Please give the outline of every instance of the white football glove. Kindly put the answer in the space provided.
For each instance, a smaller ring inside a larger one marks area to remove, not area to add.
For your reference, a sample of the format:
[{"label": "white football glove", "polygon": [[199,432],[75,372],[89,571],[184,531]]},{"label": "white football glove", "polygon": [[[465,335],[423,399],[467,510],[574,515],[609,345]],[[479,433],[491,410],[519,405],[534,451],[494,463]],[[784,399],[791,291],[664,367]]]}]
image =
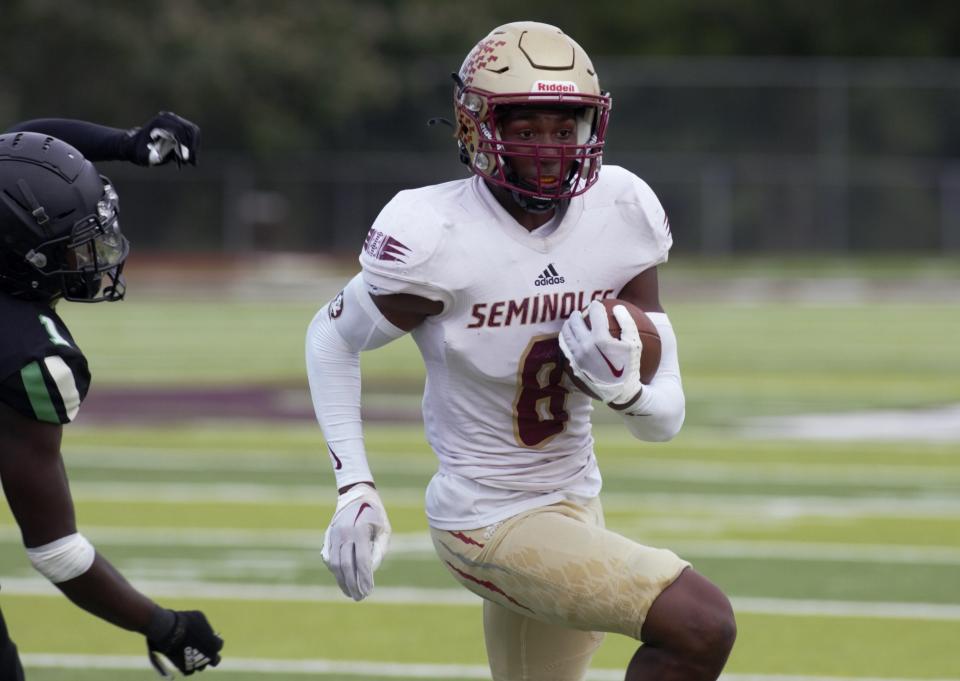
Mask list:
[{"label": "white football glove", "polygon": [[354,486],[339,496],[336,510],[325,535],[321,556],[324,562],[334,575],[341,590],[356,601],[362,600],[373,590],[374,584],[373,574],[380,565],[387,550],[391,529],[384,507],[376,490],[368,485],[360,483]]},{"label": "white football glove", "polygon": [[582,315],[575,313],[568,318],[560,330],[559,345],[575,376],[596,394],[604,402],[616,409],[623,408],[633,402],[642,390],[639,367],[642,349],[642,343],[637,326],[627,309],[622,305],[614,306],[613,313],[621,328],[621,338],[617,339],[610,334],[606,309],[599,301],[593,301],[587,308],[591,326],[588,328]]}]

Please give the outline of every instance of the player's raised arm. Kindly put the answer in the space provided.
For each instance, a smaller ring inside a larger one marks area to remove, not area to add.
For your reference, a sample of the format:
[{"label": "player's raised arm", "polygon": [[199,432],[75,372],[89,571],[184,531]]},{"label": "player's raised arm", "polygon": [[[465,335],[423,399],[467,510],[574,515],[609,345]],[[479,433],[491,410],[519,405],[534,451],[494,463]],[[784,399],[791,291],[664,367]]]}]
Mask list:
[{"label": "player's raised arm", "polygon": [[58,118],[46,118],[24,121],[9,128],[6,133],[35,132],[58,138],[76,148],[90,161],[127,161],[144,166],[162,165],[174,160],[179,165],[186,163],[196,166],[200,148],[200,128],[194,123],[171,112],[164,111],[157,114],[142,125],[129,129],[119,129],[79,120]]}]

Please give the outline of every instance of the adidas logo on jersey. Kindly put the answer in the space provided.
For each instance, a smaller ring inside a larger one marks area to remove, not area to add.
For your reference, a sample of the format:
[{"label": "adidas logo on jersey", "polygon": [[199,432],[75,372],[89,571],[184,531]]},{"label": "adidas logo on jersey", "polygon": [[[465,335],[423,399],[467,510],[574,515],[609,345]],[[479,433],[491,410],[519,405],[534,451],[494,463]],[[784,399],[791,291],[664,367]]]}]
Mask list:
[{"label": "adidas logo on jersey", "polygon": [[539,287],[565,283],[564,277],[559,274],[553,264],[551,262],[534,281],[534,285]]}]

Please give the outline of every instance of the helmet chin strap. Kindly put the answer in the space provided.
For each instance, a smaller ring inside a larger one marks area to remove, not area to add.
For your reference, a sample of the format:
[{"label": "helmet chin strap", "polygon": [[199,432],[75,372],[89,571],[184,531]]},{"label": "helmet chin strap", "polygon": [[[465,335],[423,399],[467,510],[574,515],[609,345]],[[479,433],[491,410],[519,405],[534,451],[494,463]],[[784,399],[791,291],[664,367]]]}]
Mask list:
[{"label": "helmet chin strap", "polygon": [[524,210],[531,213],[541,214],[546,213],[554,209],[558,204],[558,199],[549,199],[534,197],[522,194],[514,190],[510,190],[510,194],[517,205]]},{"label": "helmet chin strap", "polygon": [[[511,189],[510,193],[515,203],[525,211],[537,214],[541,214],[546,213],[558,207],[561,200],[554,198],[545,198],[526,195]],[[510,166],[507,164],[506,178],[510,183],[515,185],[520,184],[519,178]],[[570,174],[571,177],[576,174],[578,164],[575,163]]]}]

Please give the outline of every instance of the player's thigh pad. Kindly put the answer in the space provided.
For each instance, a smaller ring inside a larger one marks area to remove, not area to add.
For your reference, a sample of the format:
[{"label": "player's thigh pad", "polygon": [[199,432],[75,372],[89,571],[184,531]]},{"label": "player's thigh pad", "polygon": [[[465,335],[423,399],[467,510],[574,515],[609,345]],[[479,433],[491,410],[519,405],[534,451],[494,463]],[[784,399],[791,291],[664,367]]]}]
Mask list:
[{"label": "player's thigh pad", "polygon": [[438,555],[458,581],[475,593],[517,613],[548,623],[590,631],[616,632],[639,639],[644,620],[654,600],[689,564],[668,550],[648,547],[605,529],[600,501],[594,498],[583,505],[565,502],[534,509],[487,528],[467,531],[430,530]]}]

